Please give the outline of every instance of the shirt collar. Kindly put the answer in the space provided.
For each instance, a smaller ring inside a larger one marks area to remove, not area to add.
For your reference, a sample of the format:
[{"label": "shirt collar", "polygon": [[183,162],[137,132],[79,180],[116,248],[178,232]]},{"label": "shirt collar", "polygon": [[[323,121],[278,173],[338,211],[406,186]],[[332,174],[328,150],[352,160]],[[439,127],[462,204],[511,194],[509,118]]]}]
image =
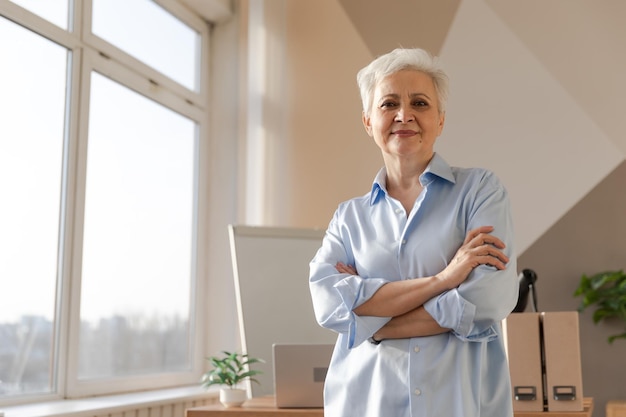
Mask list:
[{"label": "shirt collar", "polygon": [[[420,182],[425,186],[426,186],[437,178],[440,178],[454,184],[456,182],[451,166],[441,157],[436,152],[425,170],[420,176]],[[385,166],[379,170],[374,180],[370,195],[370,205],[376,204],[380,197],[387,194],[386,185],[387,172]]]}]

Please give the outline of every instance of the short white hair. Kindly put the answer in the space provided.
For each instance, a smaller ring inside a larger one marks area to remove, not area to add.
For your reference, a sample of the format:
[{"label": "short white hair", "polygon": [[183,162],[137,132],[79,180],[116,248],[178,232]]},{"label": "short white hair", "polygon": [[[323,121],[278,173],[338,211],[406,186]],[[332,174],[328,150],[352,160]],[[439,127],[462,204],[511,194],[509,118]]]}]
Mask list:
[{"label": "short white hair", "polygon": [[411,49],[397,48],[390,52],[377,58],[357,73],[357,83],[359,88],[362,101],[364,114],[369,116],[372,108],[374,89],[379,82],[386,77],[397,72],[408,69],[422,72],[430,76],[433,82],[438,97],[439,107],[438,109],[440,114],[445,113],[448,95],[448,77],[439,64],[437,58],[432,56],[429,52],[418,48]]}]

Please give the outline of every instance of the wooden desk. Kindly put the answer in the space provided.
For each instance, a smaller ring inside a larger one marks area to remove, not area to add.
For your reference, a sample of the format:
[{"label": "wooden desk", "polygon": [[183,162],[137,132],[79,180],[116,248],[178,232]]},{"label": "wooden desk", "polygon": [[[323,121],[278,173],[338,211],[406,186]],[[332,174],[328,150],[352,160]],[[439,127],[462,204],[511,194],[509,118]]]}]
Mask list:
[{"label": "wooden desk", "polygon": [[276,408],[274,398],[271,396],[266,397],[253,398],[245,402],[242,407],[226,408],[219,404],[187,409],[186,412],[186,417],[212,417],[216,416],[231,417],[266,417],[276,415],[288,417],[290,416],[303,417],[323,417],[323,408],[281,409]]},{"label": "wooden desk", "polygon": [[[287,417],[291,416],[300,417],[319,417],[323,416],[323,409],[319,408],[311,409],[276,409],[273,397],[261,397],[248,400],[242,407],[232,408],[225,408],[219,404],[208,406],[192,408],[186,410],[186,417],[266,417],[276,415]],[[584,398],[583,403],[584,411],[580,412],[525,412],[515,413],[515,417],[591,417],[593,409],[593,398]]]},{"label": "wooden desk", "polygon": [[591,417],[593,410],[593,398],[589,398],[585,397],[587,398],[583,398],[583,411],[577,412],[517,412],[513,415],[516,417]]},{"label": "wooden desk", "polygon": [[606,407],[606,417],[626,417],[626,401],[618,400],[612,400],[607,402]]}]

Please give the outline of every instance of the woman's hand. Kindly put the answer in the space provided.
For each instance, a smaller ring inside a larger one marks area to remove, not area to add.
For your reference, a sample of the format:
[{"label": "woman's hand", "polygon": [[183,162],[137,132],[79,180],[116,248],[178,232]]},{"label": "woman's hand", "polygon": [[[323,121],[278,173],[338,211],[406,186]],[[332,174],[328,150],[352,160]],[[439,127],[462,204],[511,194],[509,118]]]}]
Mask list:
[{"label": "woman's hand", "polygon": [[502,250],[505,248],[505,244],[498,238],[490,233],[495,229],[491,226],[483,226],[469,231],[463,244],[458,250],[448,266],[440,273],[435,276],[443,281],[448,289],[454,289],[465,280],[473,269],[480,265],[489,265],[501,270],[505,269],[509,259]]},{"label": "woman's hand", "polygon": [[353,275],[357,275],[357,272],[354,266],[343,264],[345,263],[338,262],[335,267],[339,273],[345,273]]}]

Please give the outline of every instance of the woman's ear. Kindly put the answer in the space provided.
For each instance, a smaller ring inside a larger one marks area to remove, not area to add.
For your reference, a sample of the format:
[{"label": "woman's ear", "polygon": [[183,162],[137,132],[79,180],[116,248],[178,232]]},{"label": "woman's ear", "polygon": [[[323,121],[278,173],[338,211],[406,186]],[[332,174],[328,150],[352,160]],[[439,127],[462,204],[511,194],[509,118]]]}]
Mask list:
[{"label": "woman's ear", "polygon": [[371,120],[369,116],[367,116],[364,110],[362,113],[362,121],[365,129],[367,133],[370,137],[372,137],[372,133]]},{"label": "woman's ear", "polygon": [[442,133],[445,122],[445,111],[438,116],[440,117],[438,129],[438,136]]}]

